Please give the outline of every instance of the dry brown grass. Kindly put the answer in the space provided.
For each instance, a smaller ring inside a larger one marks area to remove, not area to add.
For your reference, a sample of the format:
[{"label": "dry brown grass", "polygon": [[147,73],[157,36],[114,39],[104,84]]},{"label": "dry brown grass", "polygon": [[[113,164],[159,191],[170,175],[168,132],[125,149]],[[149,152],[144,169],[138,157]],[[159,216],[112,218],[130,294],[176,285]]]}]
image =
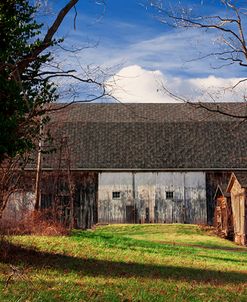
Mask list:
[{"label": "dry brown grass", "polygon": [[69,234],[69,229],[60,222],[58,221],[57,216],[51,211],[41,211],[31,212],[24,216],[24,218],[18,221],[13,220],[5,218],[0,221],[0,236],[13,235],[43,235],[48,236],[65,235]]}]

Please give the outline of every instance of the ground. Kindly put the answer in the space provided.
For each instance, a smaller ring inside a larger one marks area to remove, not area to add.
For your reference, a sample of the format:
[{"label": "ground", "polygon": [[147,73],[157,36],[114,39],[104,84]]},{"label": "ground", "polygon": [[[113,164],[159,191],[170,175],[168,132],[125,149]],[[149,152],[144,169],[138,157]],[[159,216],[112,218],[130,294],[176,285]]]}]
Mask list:
[{"label": "ground", "polygon": [[11,243],[7,244],[2,243],[0,258],[0,301],[101,301],[197,301],[247,301],[247,248],[238,246],[231,242],[214,236],[208,229],[193,225],[186,225],[175,224],[171,225],[116,225],[99,227],[91,231],[74,231],[72,235],[66,237],[16,236],[9,239]]}]

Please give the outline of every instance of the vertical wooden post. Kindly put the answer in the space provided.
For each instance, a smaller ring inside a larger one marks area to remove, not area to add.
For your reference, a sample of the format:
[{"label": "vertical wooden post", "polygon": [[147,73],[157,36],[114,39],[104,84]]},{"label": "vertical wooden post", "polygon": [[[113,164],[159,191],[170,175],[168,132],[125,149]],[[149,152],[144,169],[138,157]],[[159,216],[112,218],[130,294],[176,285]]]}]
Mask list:
[{"label": "vertical wooden post", "polygon": [[69,148],[68,142],[67,138],[64,138],[65,153],[67,166],[68,187],[69,191],[69,195],[70,201],[69,200],[70,214],[70,228],[74,228],[75,226],[75,220],[74,222],[75,216],[75,209],[74,205],[75,191],[75,185],[76,187],[74,176],[72,175],[71,168],[71,161],[70,157],[71,155],[71,151]]},{"label": "vertical wooden post", "polygon": [[34,208],[37,212],[39,210],[40,206],[40,188],[41,172],[42,166],[41,168],[42,162],[41,164],[42,158],[41,154],[42,152],[42,138],[43,132],[42,125],[42,121],[40,122],[39,135],[38,151],[37,164],[36,172],[35,189],[35,201]]}]

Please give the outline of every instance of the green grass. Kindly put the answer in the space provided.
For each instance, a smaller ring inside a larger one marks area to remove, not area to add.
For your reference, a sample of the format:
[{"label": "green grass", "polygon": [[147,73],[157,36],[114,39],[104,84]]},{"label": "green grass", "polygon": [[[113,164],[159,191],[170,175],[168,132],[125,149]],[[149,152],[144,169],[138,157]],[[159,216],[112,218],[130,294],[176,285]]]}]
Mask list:
[{"label": "green grass", "polygon": [[[129,301],[243,301],[247,301],[247,248],[238,246],[231,242],[217,237],[202,229],[197,226],[175,224],[173,225],[118,225],[99,227],[94,231],[74,231],[72,235],[68,237],[15,236],[10,238],[11,243],[6,247],[2,249],[0,264],[0,301]],[[6,281],[10,275],[13,266],[18,268],[19,272],[15,273],[6,287]]]}]

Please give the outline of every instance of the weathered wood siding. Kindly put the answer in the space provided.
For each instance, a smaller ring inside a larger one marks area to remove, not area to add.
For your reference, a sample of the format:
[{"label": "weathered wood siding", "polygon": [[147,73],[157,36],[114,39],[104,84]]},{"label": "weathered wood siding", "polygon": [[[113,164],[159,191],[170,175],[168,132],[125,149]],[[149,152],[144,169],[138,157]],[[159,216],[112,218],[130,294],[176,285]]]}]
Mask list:
[{"label": "weathered wood siding", "polygon": [[[128,173],[120,172],[108,173],[104,172],[99,174],[98,209],[98,221],[102,223],[151,223],[155,222],[160,223],[207,223],[206,193],[206,186],[205,173],[201,172],[186,172],[182,173],[176,172],[170,172],[150,173],[146,172]],[[120,192],[119,198],[113,198],[113,192]],[[166,198],[166,192],[172,192],[173,198]]]},{"label": "weathered wood siding", "polygon": [[247,224],[246,205],[246,193],[245,189],[241,187],[241,186],[237,180],[235,180],[231,189],[231,199],[233,216],[234,234],[234,241],[239,244],[244,245],[246,244]]},{"label": "weathered wood siding", "polygon": [[13,222],[21,220],[30,212],[34,210],[34,200],[35,200],[33,192],[29,192],[19,191],[21,192],[16,192],[11,195],[6,208],[3,213],[3,219],[9,220]]},{"label": "weathered wood siding", "polygon": [[[122,223],[126,222],[126,206],[133,206],[133,178],[131,173],[100,173],[99,176],[98,199],[98,222]],[[122,192],[120,198],[116,199],[112,198],[112,192],[118,192],[118,191]]]},{"label": "weathered wood siding", "polygon": [[43,172],[41,182],[41,195],[40,208],[45,209],[50,207],[57,211],[58,211],[60,220],[66,224],[71,224],[72,215],[73,217],[73,226],[77,228],[87,229],[92,227],[97,221],[97,204],[98,174],[95,172],[71,172],[70,176],[65,172]]},{"label": "weathered wood siding", "polygon": [[76,174],[74,177],[75,188],[74,205],[75,227],[85,229],[90,228],[97,223],[97,189],[98,177],[97,173],[81,173],[79,178]]},{"label": "weathered wood siding", "polygon": [[[69,175],[67,171],[61,170],[63,171],[42,171],[41,175],[40,194],[40,209],[49,212],[61,222],[68,226],[85,229],[90,228],[97,223],[97,202],[98,180],[98,173],[94,172],[70,172]],[[34,210],[35,197],[34,193],[35,179],[35,172],[26,172],[25,178],[23,178],[25,185],[20,186],[19,191],[13,194],[10,199],[7,208],[4,212],[4,218],[14,221],[23,219],[29,212]]]}]

